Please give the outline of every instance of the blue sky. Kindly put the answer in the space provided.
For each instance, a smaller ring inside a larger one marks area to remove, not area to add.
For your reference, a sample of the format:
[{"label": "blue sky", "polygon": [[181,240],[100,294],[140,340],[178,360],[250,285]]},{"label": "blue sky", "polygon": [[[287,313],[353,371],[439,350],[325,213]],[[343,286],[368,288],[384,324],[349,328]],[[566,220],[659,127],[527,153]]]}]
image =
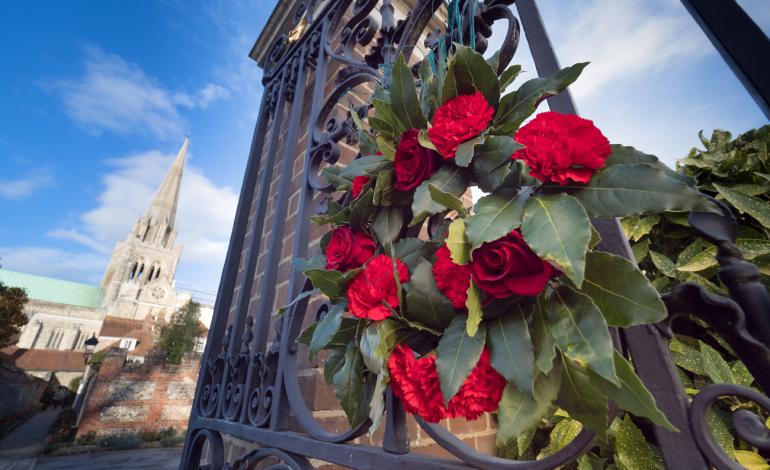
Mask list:
[{"label": "blue sky", "polygon": [[[217,287],[261,92],[259,68],[246,56],[276,2],[270,0],[105,2],[74,0],[67,2],[0,2],[0,110],[0,261],[6,268],[85,282],[98,283],[115,241],[124,238],[151,198],[185,135],[190,137],[191,145],[180,204],[179,241],[185,246],[177,278],[179,286],[213,292]],[[593,120],[613,142],[625,143],[656,154],[670,164],[698,142],[697,131],[720,128],[739,133],[767,121],[677,0],[539,0],[541,10],[562,64],[593,61],[572,91],[582,115]],[[770,32],[770,11],[765,0],[739,0],[765,30]],[[524,80],[535,74],[524,43],[515,59],[525,66]]]}]

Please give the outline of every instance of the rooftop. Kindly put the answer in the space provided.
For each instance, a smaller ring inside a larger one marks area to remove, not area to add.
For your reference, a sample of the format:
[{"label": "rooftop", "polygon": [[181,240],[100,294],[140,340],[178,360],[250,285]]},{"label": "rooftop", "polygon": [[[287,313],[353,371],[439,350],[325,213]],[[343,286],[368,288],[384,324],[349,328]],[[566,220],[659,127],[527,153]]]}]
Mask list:
[{"label": "rooftop", "polygon": [[83,371],[85,364],[83,351],[72,351],[52,350],[30,349],[18,348],[14,346],[10,346],[0,350],[0,358],[5,360],[22,369],[30,371]]},{"label": "rooftop", "polygon": [[65,304],[89,308],[100,308],[103,297],[103,290],[96,286],[35,275],[0,269],[0,282],[8,286],[24,288],[29,298],[34,300]]}]

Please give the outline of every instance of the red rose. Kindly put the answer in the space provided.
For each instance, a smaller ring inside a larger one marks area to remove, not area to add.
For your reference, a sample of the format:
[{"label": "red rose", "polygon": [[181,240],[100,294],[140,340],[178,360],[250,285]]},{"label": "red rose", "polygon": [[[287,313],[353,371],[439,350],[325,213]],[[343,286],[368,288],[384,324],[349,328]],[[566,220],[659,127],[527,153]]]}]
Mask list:
[{"label": "red rose", "polygon": [[446,245],[442,245],[436,252],[436,261],[433,267],[433,273],[438,289],[447,297],[451,300],[454,308],[465,308],[467,299],[467,291],[470,285],[471,273],[471,269],[470,265],[461,265],[457,264],[452,261],[449,249]]},{"label": "red rose", "polygon": [[471,95],[461,95],[446,101],[434,112],[433,125],[428,131],[429,137],[431,141],[445,159],[454,158],[458,145],[479,135],[485,130],[492,119],[495,111],[488,103],[481,92],[477,92]]},{"label": "red rose", "polygon": [[394,159],[395,179],[394,188],[398,190],[407,191],[415,188],[432,175],[440,165],[440,155],[436,152],[421,145],[418,140],[419,129],[410,129],[403,133],[397,146]]},{"label": "red rose", "polygon": [[471,264],[473,280],[481,290],[492,297],[502,299],[515,295],[535,296],[543,290],[548,280],[556,276],[558,272],[548,263],[542,260],[532,251],[518,231],[513,231],[508,235],[492,242],[485,242],[473,252],[473,260]]},{"label": "red rose", "polygon": [[365,185],[369,182],[371,178],[367,176],[355,176],[352,182],[352,188],[351,192],[354,199],[358,197],[361,193]]},{"label": "red rose", "polygon": [[345,226],[334,229],[330,239],[326,248],[326,269],[331,270],[346,271],[360,267],[369,259],[373,256],[376,249],[376,243],[363,232]]},{"label": "red rose", "polygon": [[[391,315],[390,309],[384,303],[395,309],[399,304],[395,279],[393,259],[386,255],[380,254],[371,259],[348,285],[347,294],[351,314],[360,318],[366,318],[377,321],[383,320]],[[402,283],[409,281],[409,274],[407,266],[397,258],[395,261],[398,272],[399,280]]]},{"label": "red rose", "polygon": [[507,380],[491,367],[489,352],[485,347],[479,361],[455,396],[445,405],[435,364],[435,355],[428,355],[417,359],[409,345],[398,344],[389,357],[390,383],[395,395],[401,399],[405,410],[421,417],[429,422],[437,422],[444,418],[463,417],[472,421],[486,412],[494,412],[497,408]]},{"label": "red rose", "polygon": [[524,160],[530,169],[530,174],[544,182],[553,182],[562,185],[573,183],[588,183],[596,170],[602,167],[611,150],[608,140],[592,122],[574,115],[567,115],[554,112],[543,112],[517,132],[515,140],[526,147],[513,153],[512,158]]}]

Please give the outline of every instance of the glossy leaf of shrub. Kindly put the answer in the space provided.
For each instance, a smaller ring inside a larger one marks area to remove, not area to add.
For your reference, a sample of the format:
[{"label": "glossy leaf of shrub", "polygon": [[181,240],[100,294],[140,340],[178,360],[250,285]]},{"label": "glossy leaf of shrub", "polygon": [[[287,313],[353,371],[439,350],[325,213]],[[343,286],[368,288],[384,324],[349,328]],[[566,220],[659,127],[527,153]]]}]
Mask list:
[{"label": "glossy leaf of shrub", "polygon": [[519,89],[503,97],[500,101],[494,121],[499,127],[495,133],[502,135],[514,133],[526,119],[535,112],[538,104],[547,97],[557,95],[578,78],[582,71],[588,63],[579,63],[560,70],[550,77],[532,79],[522,84]]},{"label": "glossy leaf of shrub", "polygon": [[467,239],[465,220],[459,217],[450,223],[447,236],[445,243],[448,249],[452,260],[455,264],[464,265],[468,264],[470,256],[470,246]]},{"label": "glossy leaf of shrub", "polygon": [[523,147],[508,136],[499,136],[489,135],[484,143],[475,147],[473,159],[471,165],[477,180],[480,190],[490,193],[496,189],[504,181],[506,177],[511,171],[511,165],[523,165],[523,163],[511,161],[511,156],[514,152]]},{"label": "glossy leaf of shrub", "polygon": [[577,364],[589,367],[610,382],[618,384],[613,358],[613,347],[607,324],[601,312],[590,297],[580,293],[567,286],[561,286],[554,290],[545,307],[545,311],[548,328],[557,345],[562,353]]},{"label": "glossy leaf of shrub", "polygon": [[481,92],[490,106],[497,107],[500,97],[500,88],[496,72],[491,65],[486,62],[482,55],[470,48],[459,44],[455,44],[455,53],[450,64],[447,77],[452,77],[444,82],[443,101],[462,95],[472,94],[476,91]]},{"label": "glossy leaf of shrub", "polygon": [[535,302],[531,317],[530,330],[534,347],[535,359],[535,364],[538,370],[545,374],[549,373],[553,366],[553,362],[556,356],[555,346],[555,342],[549,331],[544,312],[543,300],[539,296]]},{"label": "glossy leaf of shrub", "polygon": [[652,395],[636,374],[631,364],[616,351],[613,358],[620,386],[613,385],[589,370],[591,383],[621,408],[637,416],[649,419],[656,424],[676,432],[677,430],[657,406]]},{"label": "glossy leaf of shrub", "polygon": [[338,331],[342,320],[342,313],[347,306],[347,302],[342,302],[333,306],[318,323],[309,345],[311,359],[326,347]]},{"label": "glossy leaf of shrub", "polygon": [[643,274],[630,262],[624,258],[605,252],[592,252],[587,255],[585,277],[581,292],[590,296],[602,313],[609,325],[621,327],[647,323],[656,323],[666,318],[666,309],[659,294]]},{"label": "glossy leaf of shrub", "polygon": [[390,244],[398,238],[404,223],[403,218],[403,212],[401,208],[396,206],[389,207],[380,209],[372,222],[371,227],[378,239],[382,245]]},{"label": "glossy leaf of shrub", "polygon": [[561,356],[562,372],[562,384],[557,397],[558,406],[568,412],[571,417],[577,420],[602,437],[606,432],[608,420],[608,400],[606,395],[591,383],[588,370]]},{"label": "glossy leaf of shrub", "polygon": [[521,232],[528,245],[540,258],[553,263],[579,287],[582,285],[585,269],[586,252],[591,238],[591,227],[587,214],[579,202],[574,198],[566,194],[546,196],[538,196],[529,198],[525,206]]},{"label": "glossy leaf of shrub", "polygon": [[466,220],[466,233],[472,249],[478,248],[482,243],[499,239],[520,226],[524,210],[525,204],[531,193],[529,189],[523,190],[517,194],[513,191],[505,189],[499,189],[491,194],[483,197],[476,203],[475,214]]},{"label": "glossy leaf of shrub", "polygon": [[713,186],[726,200],[742,213],[746,213],[754,218],[766,228],[770,228],[770,204],[762,199],[746,195],[742,193],[718,184],[714,183]]},{"label": "glossy leaf of shrub", "polygon": [[497,445],[501,446],[525,432],[535,427],[539,424],[550,408],[559,391],[561,383],[561,368],[555,368],[547,375],[540,375],[536,378],[533,395],[519,391],[512,383],[507,384],[502,395],[498,411],[498,430],[496,439]]},{"label": "glossy leaf of shrub", "polygon": [[451,301],[438,290],[432,270],[432,264],[423,258],[413,271],[409,283],[410,288],[406,296],[406,300],[408,307],[407,318],[421,323],[433,328],[445,328],[456,314]]},{"label": "glossy leaf of shrub", "polygon": [[393,67],[392,74],[392,81],[390,90],[391,96],[391,105],[394,113],[401,121],[407,130],[412,129],[421,129],[426,127],[426,120],[422,113],[418,99],[414,80],[411,70],[406,64],[403,55],[399,54]]},{"label": "glossy leaf of shrub", "polygon": [[468,316],[466,324],[466,331],[468,335],[472,337],[475,336],[478,331],[483,316],[482,303],[482,293],[471,278],[466,294],[467,294],[466,307],[468,311]]},{"label": "glossy leaf of shrub", "polygon": [[346,415],[351,426],[355,427],[366,419],[369,414],[368,406],[370,401],[365,395],[365,387],[363,375],[363,359],[358,349],[352,343],[346,351],[343,366],[336,371],[333,376],[333,384],[335,394]]},{"label": "glossy leaf of shrub", "polygon": [[443,211],[445,208],[432,200],[429,190],[429,185],[432,185],[441,191],[459,197],[464,193],[468,186],[470,179],[469,172],[463,168],[446,165],[444,165],[427,180],[423,181],[415,190],[412,206],[413,219],[410,223],[410,227],[423,221],[426,217]]},{"label": "glossy leaf of shrub", "polygon": [[487,326],[488,342],[492,366],[520,391],[532,395],[534,391],[534,383],[535,373],[533,344],[527,324],[525,313],[517,303],[508,315],[498,317],[485,321]]},{"label": "glossy leaf of shrub", "polygon": [[470,373],[477,364],[482,352],[485,343],[486,333],[484,325],[480,325],[478,333],[471,338],[466,331],[466,315],[457,315],[452,320],[442,336],[436,349],[436,367],[445,404],[455,395],[467,378]]},{"label": "glossy leaf of shrub", "polygon": [[596,172],[588,185],[575,184],[548,188],[549,191],[573,190],[572,194],[580,201],[591,217],[624,217],[657,213],[668,211],[695,211],[718,212],[718,208],[703,195],[679,180],[669,177],[659,168],[646,164],[619,164],[608,166]]}]

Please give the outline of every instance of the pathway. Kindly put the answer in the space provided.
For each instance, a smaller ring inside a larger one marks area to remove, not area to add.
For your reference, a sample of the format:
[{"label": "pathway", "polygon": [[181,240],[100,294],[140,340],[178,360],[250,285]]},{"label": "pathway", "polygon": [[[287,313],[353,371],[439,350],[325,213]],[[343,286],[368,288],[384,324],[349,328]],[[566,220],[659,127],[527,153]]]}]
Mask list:
[{"label": "pathway", "polygon": [[[114,451],[99,453],[39,458],[36,465],[28,470],[77,470],[89,469],[94,470],[135,470],[140,469],[163,470],[177,470],[180,463],[182,448],[162,448],[160,449],[143,449],[123,451]],[[14,468],[11,470],[27,470],[23,467],[18,469]]]},{"label": "pathway", "polygon": [[[0,441],[0,462],[4,462],[8,460],[19,459],[33,457],[41,453],[45,447],[44,439],[55,423],[62,409],[49,409],[40,412],[34,415],[25,422],[16,428],[8,435]],[[5,468],[0,463],[0,469]]]}]

